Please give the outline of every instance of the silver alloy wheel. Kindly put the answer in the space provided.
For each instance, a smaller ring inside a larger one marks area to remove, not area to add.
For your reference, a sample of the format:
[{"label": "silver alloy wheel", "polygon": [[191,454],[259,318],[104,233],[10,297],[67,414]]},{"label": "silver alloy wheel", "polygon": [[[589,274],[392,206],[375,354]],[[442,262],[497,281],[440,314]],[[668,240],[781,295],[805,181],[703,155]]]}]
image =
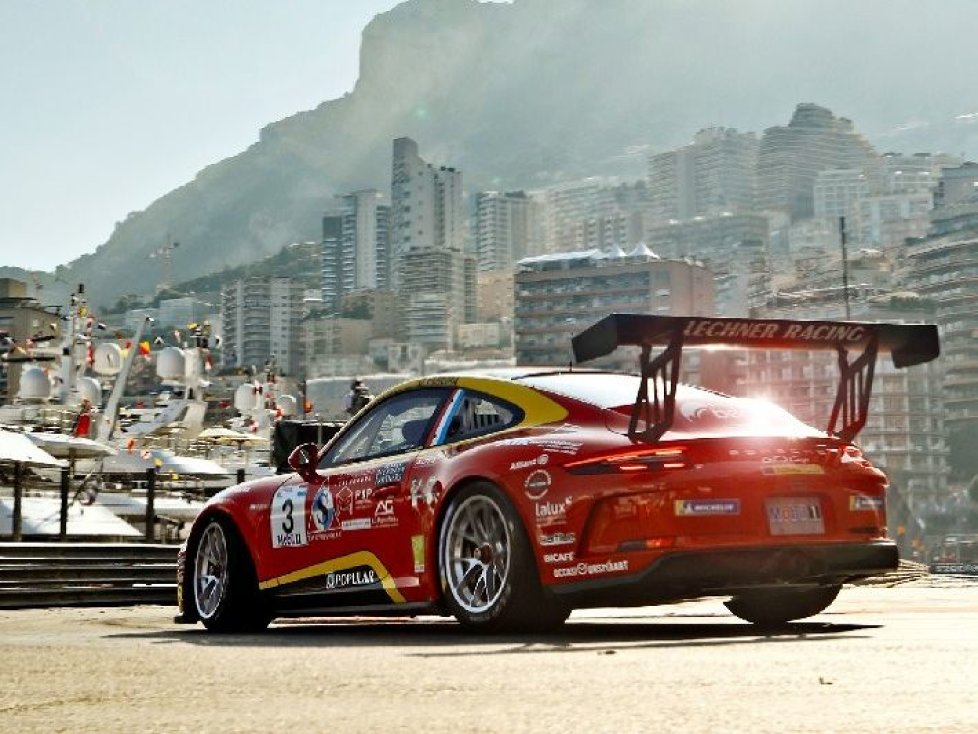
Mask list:
[{"label": "silver alloy wheel", "polygon": [[210,619],[215,615],[227,592],[228,574],[228,555],[226,538],[221,524],[213,520],[205,530],[198,545],[195,563],[194,588],[196,608],[201,619]]},{"label": "silver alloy wheel", "polygon": [[441,560],[449,588],[454,599],[466,612],[479,614],[490,610],[503,592],[510,572],[511,540],[508,526],[500,508],[490,497],[475,495],[464,500],[450,517],[444,532]]}]

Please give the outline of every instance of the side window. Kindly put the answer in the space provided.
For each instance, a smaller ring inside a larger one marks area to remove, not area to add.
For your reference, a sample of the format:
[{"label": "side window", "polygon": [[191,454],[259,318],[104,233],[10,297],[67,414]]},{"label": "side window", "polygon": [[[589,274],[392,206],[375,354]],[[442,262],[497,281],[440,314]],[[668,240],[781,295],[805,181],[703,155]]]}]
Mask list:
[{"label": "side window", "polygon": [[499,399],[480,393],[463,390],[455,395],[443,426],[438,437],[438,443],[448,443],[489,434],[511,426],[519,422],[523,416],[522,411],[516,407]]},{"label": "side window", "polygon": [[421,448],[435,415],[448,393],[446,389],[421,389],[398,394],[371,408],[367,414],[359,417],[321,459],[317,468],[323,469],[333,465],[368,459],[373,457],[400,453]]}]

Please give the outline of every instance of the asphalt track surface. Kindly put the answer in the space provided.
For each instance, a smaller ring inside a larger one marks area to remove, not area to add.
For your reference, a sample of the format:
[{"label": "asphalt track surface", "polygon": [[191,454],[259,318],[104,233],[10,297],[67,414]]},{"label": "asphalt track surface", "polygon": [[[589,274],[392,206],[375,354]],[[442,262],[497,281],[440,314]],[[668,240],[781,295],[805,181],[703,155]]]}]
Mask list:
[{"label": "asphalt track surface", "polygon": [[575,614],[559,635],[481,638],[446,620],[302,620],[276,624],[264,635],[218,636],[171,623],[173,610],[161,607],[0,612],[0,732],[752,732],[964,732],[978,733],[978,580],[941,579],[884,587],[846,587],[828,612],[767,636],[728,614],[718,599],[634,610],[598,610]]}]

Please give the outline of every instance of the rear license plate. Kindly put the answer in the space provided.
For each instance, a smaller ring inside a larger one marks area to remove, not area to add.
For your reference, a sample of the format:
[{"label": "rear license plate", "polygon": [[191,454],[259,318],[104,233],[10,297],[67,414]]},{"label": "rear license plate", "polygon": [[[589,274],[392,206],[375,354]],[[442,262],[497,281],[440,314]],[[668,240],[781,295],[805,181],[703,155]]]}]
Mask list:
[{"label": "rear license plate", "polygon": [[777,535],[825,534],[824,519],[818,498],[805,497],[793,498],[779,498],[768,500],[766,505],[770,534]]}]

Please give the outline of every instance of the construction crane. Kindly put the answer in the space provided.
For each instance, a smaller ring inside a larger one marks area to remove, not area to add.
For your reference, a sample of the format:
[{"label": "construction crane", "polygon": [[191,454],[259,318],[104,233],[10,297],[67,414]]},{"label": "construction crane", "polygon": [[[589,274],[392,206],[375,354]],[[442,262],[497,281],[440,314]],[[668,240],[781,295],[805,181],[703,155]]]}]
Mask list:
[{"label": "construction crane", "polygon": [[159,259],[161,263],[161,276],[159,285],[157,287],[157,292],[160,292],[170,287],[171,267],[171,258],[173,250],[179,247],[179,242],[172,241],[167,234],[166,242],[161,246],[147,255],[147,259]]}]

